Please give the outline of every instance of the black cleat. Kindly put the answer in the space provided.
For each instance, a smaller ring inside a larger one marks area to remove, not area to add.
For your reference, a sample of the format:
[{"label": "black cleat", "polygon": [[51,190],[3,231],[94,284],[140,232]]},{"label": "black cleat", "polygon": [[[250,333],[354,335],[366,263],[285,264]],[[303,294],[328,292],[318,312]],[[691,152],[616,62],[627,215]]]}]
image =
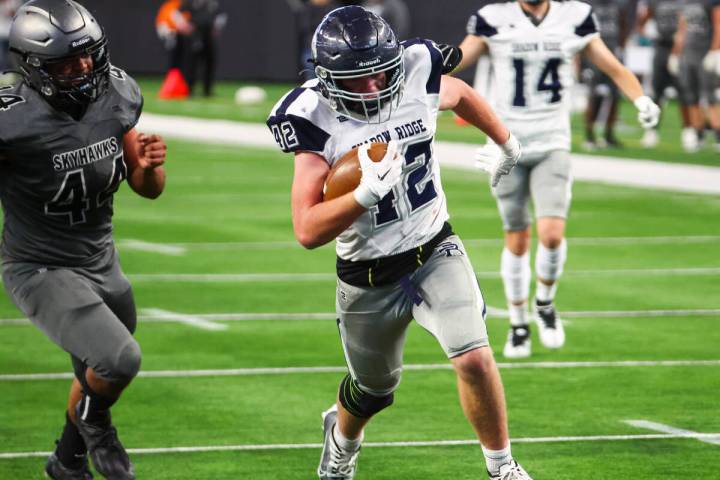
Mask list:
[{"label": "black cleat", "polygon": [[54,480],[91,480],[94,478],[89,468],[86,456],[80,468],[76,469],[67,468],[62,464],[54,452],[48,459],[45,469],[45,476]]},{"label": "black cleat", "polygon": [[97,424],[84,421],[80,411],[80,403],[77,404],[76,413],[78,431],[87,445],[89,455],[96,470],[108,480],[135,480],[134,468],[125,449],[119,440],[116,428],[112,425],[110,411],[107,412],[107,417]]}]

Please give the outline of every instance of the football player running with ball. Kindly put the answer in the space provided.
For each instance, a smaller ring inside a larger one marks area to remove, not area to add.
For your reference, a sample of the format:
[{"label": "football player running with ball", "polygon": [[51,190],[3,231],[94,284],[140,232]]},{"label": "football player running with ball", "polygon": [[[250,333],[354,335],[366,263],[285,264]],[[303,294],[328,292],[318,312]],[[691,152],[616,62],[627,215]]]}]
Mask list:
[{"label": "football player running with ball", "polygon": [[[501,118],[518,137],[523,146],[523,157],[511,174],[493,189],[505,230],[505,246],[501,258],[501,272],[509,309],[511,327],[503,355],[509,358],[528,357],[531,353],[528,306],[531,272],[529,254],[531,220],[528,205],[532,197],[539,241],[535,258],[536,286],[534,306],[541,342],[548,348],[561,348],[565,341],[565,334],[553,302],[566,257],[565,225],[570,204],[572,179],[570,171],[570,88],[573,83],[573,59],[577,53],[582,53],[617,85],[636,107],[640,124],[645,128],[652,128],[659,121],[660,109],[644,92],[636,77],[619,61],[600,38],[597,24],[590,5],[577,1],[520,0],[485,6],[469,18],[467,35],[460,47],[464,55],[458,70],[473,63],[483,54],[489,54],[497,85],[491,102]],[[478,150],[478,161],[484,163],[494,144]]]},{"label": "football player running with ball", "polygon": [[131,286],[121,270],[112,237],[113,196],[124,179],[138,195],[156,199],[164,189],[166,146],[158,136],[139,134],[134,128],[141,113],[142,97],[135,80],[109,63],[106,38],[102,28],[84,7],[70,0],[32,0],[19,8],[10,30],[9,51],[23,81],[0,89],[0,193],[4,214],[2,257],[4,286],[14,302],[45,335],[71,356],[76,378],[71,385],[64,430],[46,466],[47,477],[57,480],[86,480],[94,478],[88,467],[88,451],[96,470],[109,480],[134,480],[133,467],[111,421],[110,409],[140,369],[141,351],[133,335],[136,325],[136,313]]},{"label": "football player running with ball", "polygon": [[[494,183],[507,174],[520,156],[520,144],[469,85],[446,75],[460,60],[459,49],[417,39],[400,43],[385,20],[357,6],[335,9],[324,18],[313,36],[312,51],[317,78],[287,93],[273,109],[267,122],[282,151],[295,153],[292,193],[292,215],[295,234],[301,245],[312,249],[336,239],[337,267],[336,311],[349,373],[340,383],[337,404],[323,414],[324,446],[317,472],[320,479],[354,479],[364,427],[372,416],[393,404],[393,393],[400,382],[403,349],[408,325],[413,318],[435,336],[455,368],[463,410],[480,439],[491,479],[530,479],[511,456],[503,387],[488,341],[485,323],[485,305],[464,246],[447,221],[449,217],[433,142],[439,110],[452,110],[491,137],[501,147],[490,168]],[[358,145],[362,173],[360,185],[351,192],[323,202],[323,186],[334,162]],[[376,164],[368,158],[369,142],[389,143],[386,155]]]}]

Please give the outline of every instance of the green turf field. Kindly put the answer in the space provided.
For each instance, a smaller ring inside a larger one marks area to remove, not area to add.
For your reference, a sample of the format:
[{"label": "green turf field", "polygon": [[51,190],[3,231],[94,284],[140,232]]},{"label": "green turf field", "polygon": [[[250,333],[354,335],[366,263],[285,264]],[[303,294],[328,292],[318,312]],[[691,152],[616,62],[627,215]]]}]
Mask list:
[{"label": "green turf field", "polygon": [[[617,136],[626,148],[613,148],[599,149],[593,152],[583,150],[584,133],[583,121],[580,115],[574,115],[572,119],[573,137],[573,152],[633,158],[720,166],[720,154],[712,149],[710,143],[702,150],[694,154],[688,154],[683,151],[680,142],[680,125],[677,105],[674,101],[667,105],[660,131],[661,142],[656,149],[644,149],[639,142],[643,132],[636,119],[636,109],[627,100],[621,106],[621,117],[616,128]],[[259,104],[239,106],[234,103],[234,95],[237,88],[247,84],[237,83],[219,83],[216,89],[216,96],[208,99],[199,96],[186,101],[171,101],[159,100],[156,95],[160,88],[160,79],[146,78],[140,81],[145,97],[145,111],[164,114],[192,116],[203,118],[216,118],[247,122],[264,122],[269,112],[277,100],[293,86],[288,84],[270,84],[261,86],[266,90],[267,99]],[[456,126],[452,112],[443,112],[439,120],[438,140],[469,142],[481,142],[485,140],[475,128]],[[602,137],[602,129],[596,128],[597,137]]]},{"label": "green turf field", "polygon": [[[136,334],[142,347],[144,372],[171,371],[169,378],[138,377],[113,412],[125,445],[132,449],[237,446],[253,450],[133,454],[139,479],[311,479],[320,453],[320,412],[333,401],[344,361],[334,321],[334,252],[330,246],[307,252],[293,242],[289,203],[292,159],[274,151],[172,142],[169,147],[167,192],[156,202],[139,199],[124,186],[116,198],[116,234],[124,268],[133,282],[141,320]],[[502,363],[515,455],[535,479],[647,479],[716,478],[720,449],[717,438],[659,438],[662,432],[627,425],[624,420],[644,420],[704,434],[720,432],[719,402],[720,378],[717,325],[720,306],[720,198],[576,183],[569,232],[569,259],[557,301],[561,312],[568,312],[567,346],[559,352],[546,351],[535,337],[534,355],[528,362]],[[405,373],[393,407],[380,414],[367,428],[366,442],[473,440],[473,434],[459,407],[453,374],[437,343],[423,330],[412,326],[404,357],[407,365],[440,365],[438,369],[412,369]],[[9,452],[48,452],[61,429],[68,380],[0,380],[0,479],[42,479],[43,457],[2,458]],[[480,174],[446,170],[443,178],[455,229],[465,240],[489,307],[503,307],[502,285],[498,276],[501,226],[485,180]],[[361,455],[357,479],[483,479],[481,453],[475,445],[397,447],[368,445]],[[0,324],[0,374],[68,373],[70,361],[32,325],[5,321]],[[506,334],[506,319],[490,315],[488,322],[492,345],[500,351]],[[241,370],[232,375],[189,376],[186,371],[310,367],[306,370]],[[22,318],[6,296],[1,296],[0,319]],[[166,247],[164,253],[138,250],[138,241]],[[531,362],[558,362],[557,368],[533,368]],[[252,320],[247,317],[263,313],[278,314]],[[158,311],[173,321],[157,322]],[[312,367],[337,367],[322,372]],[[646,361],[644,365],[616,363]]]}]

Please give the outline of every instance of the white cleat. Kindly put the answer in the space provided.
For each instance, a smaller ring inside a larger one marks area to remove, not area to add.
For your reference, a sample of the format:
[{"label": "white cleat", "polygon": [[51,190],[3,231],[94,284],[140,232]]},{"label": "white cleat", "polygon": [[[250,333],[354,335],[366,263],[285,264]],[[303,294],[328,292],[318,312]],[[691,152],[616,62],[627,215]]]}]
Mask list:
[{"label": "white cleat", "polygon": [[532,480],[528,473],[514,460],[509,463],[501,466],[498,472],[495,474],[488,473],[490,480]]},{"label": "white cleat", "polygon": [[535,319],[539,329],[539,334],[541,342],[546,348],[553,349],[559,349],[565,344],[565,334],[561,319],[557,315],[553,302],[540,302],[535,300]]},{"label": "white cleat", "polygon": [[503,357],[513,359],[528,358],[531,354],[531,342],[529,325],[524,326],[513,326],[509,332],[507,340],[503,350]]},{"label": "white cleat", "polygon": [[695,129],[689,127],[683,129],[681,135],[681,140],[682,146],[685,152],[690,153],[694,153],[699,151],[700,147],[700,141],[697,133]]},{"label": "white cleat", "polygon": [[652,148],[656,147],[659,143],[660,138],[657,130],[653,129],[647,129],[644,134],[641,140],[641,145],[645,148]]},{"label": "white cleat", "polygon": [[335,404],[330,408],[322,413],[323,422],[324,442],[320,463],[318,467],[317,473],[320,480],[352,480],[355,475],[358,457],[360,448],[354,451],[349,451],[344,449],[338,445],[334,437],[333,432],[337,420],[338,410]]}]

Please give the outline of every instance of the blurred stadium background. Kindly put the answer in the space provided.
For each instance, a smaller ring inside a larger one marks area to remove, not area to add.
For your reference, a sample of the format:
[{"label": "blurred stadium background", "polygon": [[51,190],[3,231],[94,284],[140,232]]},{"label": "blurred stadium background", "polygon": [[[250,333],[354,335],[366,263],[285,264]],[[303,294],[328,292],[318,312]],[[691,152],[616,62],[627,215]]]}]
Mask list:
[{"label": "blurred stadium background", "polygon": [[[122,438],[133,453],[139,479],[312,479],[321,448],[320,412],[332,401],[345,365],[334,320],[334,250],[332,245],[306,252],[293,240],[289,199],[293,159],[276,151],[262,123],[275,101],[298,80],[296,20],[286,0],[220,1],[229,21],[219,43],[218,82],[214,96],[167,102],[157,98],[166,68],[166,55],[153,27],[160,0],[84,0],[108,31],[113,62],[139,79],[145,96],[142,130],[163,132],[169,140],[168,187],[160,201],[148,203],[123,188],[116,197],[115,235],[124,268],[134,286],[140,317],[137,335],[143,350],[143,371],[113,412]],[[720,364],[718,323],[720,303],[720,155],[709,146],[692,155],[682,152],[676,103],[667,104],[659,147],[647,150],[640,145],[641,132],[631,105],[623,102],[617,133],[625,148],[582,152],[582,119],[573,117],[575,164],[580,171],[600,169],[576,182],[568,234],[570,253],[557,304],[567,323],[568,345],[561,351],[544,350],[536,340],[532,359],[507,363],[498,355],[507,395],[513,451],[535,479],[643,479],[718,478]],[[482,479],[483,459],[459,407],[452,374],[437,343],[419,327],[412,326],[405,352],[407,368],[394,405],[369,426],[357,479]],[[43,461],[62,425],[70,361],[18,312],[6,296],[1,297],[0,315],[0,479],[41,479]],[[451,115],[441,116],[438,139],[453,226],[466,242],[490,311],[487,319],[493,346],[502,345],[507,328],[498,268],[503,231],[484,175],[469,168],[471,147],[484,141],[473,129],[457,125]],[[463,38],[466,19],[482,2],[455,0],[438,5],[435,0],[410,0],[411,35],[455,43]],[[260,87],[265,94],[249,104],[235,102],[239,87]]]}]

